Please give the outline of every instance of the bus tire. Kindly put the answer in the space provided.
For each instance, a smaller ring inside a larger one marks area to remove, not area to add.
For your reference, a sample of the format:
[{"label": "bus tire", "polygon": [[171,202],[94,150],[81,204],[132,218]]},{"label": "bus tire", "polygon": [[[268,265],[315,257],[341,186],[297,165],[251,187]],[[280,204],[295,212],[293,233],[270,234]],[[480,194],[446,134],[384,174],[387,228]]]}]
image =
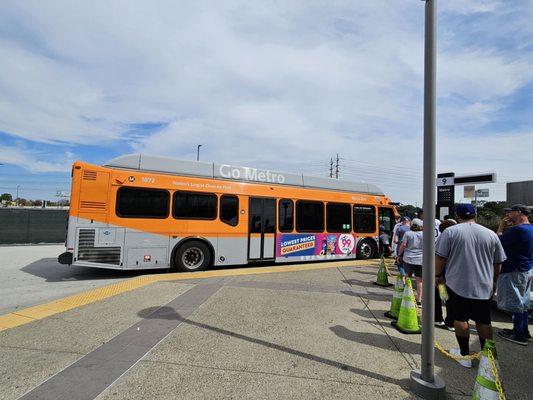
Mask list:
[{"label": "bus tire", "polygon": [[197,240],[190,240],[180,246],[175,253],[173,263],[174,268],[180,271],[187,272],[201,271],[206,269],[211,263],[211,252],[206,244]]},{"label": "bus tire", "polygon": [[377,247],[375,243],[372,239],[366,238],[368,239],[363,239],[359,241],[358,240],[357,249],[357,258],[360,259],[368,259],[375,258],[377,255]]}]

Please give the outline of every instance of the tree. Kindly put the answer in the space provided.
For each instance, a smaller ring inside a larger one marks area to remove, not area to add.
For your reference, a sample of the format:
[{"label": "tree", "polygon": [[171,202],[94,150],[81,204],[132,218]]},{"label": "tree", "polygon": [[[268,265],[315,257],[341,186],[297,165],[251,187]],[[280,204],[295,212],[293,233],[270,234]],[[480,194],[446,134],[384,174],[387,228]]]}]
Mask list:
[{"label": "tree", "polygon": [[401,216],[407,216],[411,218],[416,217],[418,209],[418,208],[412,205],[401,205],[397,207],[397,209]]},{"label": "tree", "polygon": [[9,193],[4,193],[0,195],[0,201],[5,201],[10,202],[14,199],[12,199],[12,195]]},{"label": "tree", "polygon": [[507,208],[507,203],[504,201],[495,202],[493,201],[489,201],[485,203],[484,202],[483,206],[480,211],[480,215],[482,213],[488,216],[489,217],[494,215],[498,216],[502,216],[504,212],[503,210],[506,206]]},{"label": "tree", "polygon": [[504,213],[503,209],[507,206],[505,201],[495,202],[491,202],[489,201],[484,203],[481,207],[478,207],[478,213],[477,222],[495,231],[497,229],[501,219],[503,217]]}]

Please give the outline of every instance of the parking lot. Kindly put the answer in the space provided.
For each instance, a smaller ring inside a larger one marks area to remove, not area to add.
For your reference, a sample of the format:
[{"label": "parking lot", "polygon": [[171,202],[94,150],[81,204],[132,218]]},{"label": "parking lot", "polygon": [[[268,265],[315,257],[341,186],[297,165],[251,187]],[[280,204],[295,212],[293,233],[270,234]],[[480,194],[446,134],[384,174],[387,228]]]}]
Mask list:
[{"label": "parking lot", "polygon": [[65,250],[63,245],[38,245],[34,246],[0,246],[2,277],[0,281],[0,314],[5,314],[19,309],[54,300],[89,289],[104,286],[110,283],[130,278],[139,274],[139,272],[129,272],[73,267],[62,265],[57,262],[57,256]]},{"label": "parking lot", "polygon": [[[382,314],[389,309],[392,290],[374,286],[377,262],[356,261],[210,271],[191,274],[143,274],[139,276],[111,271],[69,269],[56,263],[53,257],[62,246],[19,246],[0,249],[4,256],[2,267],[8,278],[2,284],[2,313],[24,313],[23,308],[40,304],[58,304],[67,296],[78,299],[79,305],[62,312],[52,311],[0,332],[0,381],[1,399],[90,399],[183,398],[332,399],[339,398],[405,399],[416,398],[408,389],[410,370],[419,367],[420,335],[401,335]],[[531,346],[524,348],[496,340],[505,389],[509,399],[527,399],[533,387],[530,377]],[[470,399],[477,371],[477,362],[470,371],[437,352],[436,371],[446,381],[448,397],[452,399]],[[437,339],[446,349],[455,345],[454,333],[437,329]],[[509,318],[495,310],[495,327],[509,327]],[[472,350],[479,350],[479,343],[472,338]]]}]

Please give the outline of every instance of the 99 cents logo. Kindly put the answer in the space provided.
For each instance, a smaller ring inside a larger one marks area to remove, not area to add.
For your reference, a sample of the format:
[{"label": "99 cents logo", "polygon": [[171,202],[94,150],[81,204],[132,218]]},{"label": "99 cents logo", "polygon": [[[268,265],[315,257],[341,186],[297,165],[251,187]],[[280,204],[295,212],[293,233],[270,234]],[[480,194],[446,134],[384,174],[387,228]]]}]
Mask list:
[{"label": "99 cents logo", "polygon": [[342,234],[340,235],[339,235],[337,247],[344,254],[349,254],[353,251],[355,244],[355,238],[350,234]]}]

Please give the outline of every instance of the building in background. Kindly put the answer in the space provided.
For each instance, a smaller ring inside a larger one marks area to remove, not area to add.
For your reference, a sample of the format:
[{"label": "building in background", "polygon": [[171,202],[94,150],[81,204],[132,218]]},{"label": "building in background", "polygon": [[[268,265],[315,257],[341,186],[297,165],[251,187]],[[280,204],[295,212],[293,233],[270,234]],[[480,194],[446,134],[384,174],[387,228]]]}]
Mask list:
[{"label": "building in background", "polygon": [[508,205],[517,204],[523,204],[529,207],[533,208],[533,179],[528,181],[514,182],[508,182],[506,186],[506,198]]}]

